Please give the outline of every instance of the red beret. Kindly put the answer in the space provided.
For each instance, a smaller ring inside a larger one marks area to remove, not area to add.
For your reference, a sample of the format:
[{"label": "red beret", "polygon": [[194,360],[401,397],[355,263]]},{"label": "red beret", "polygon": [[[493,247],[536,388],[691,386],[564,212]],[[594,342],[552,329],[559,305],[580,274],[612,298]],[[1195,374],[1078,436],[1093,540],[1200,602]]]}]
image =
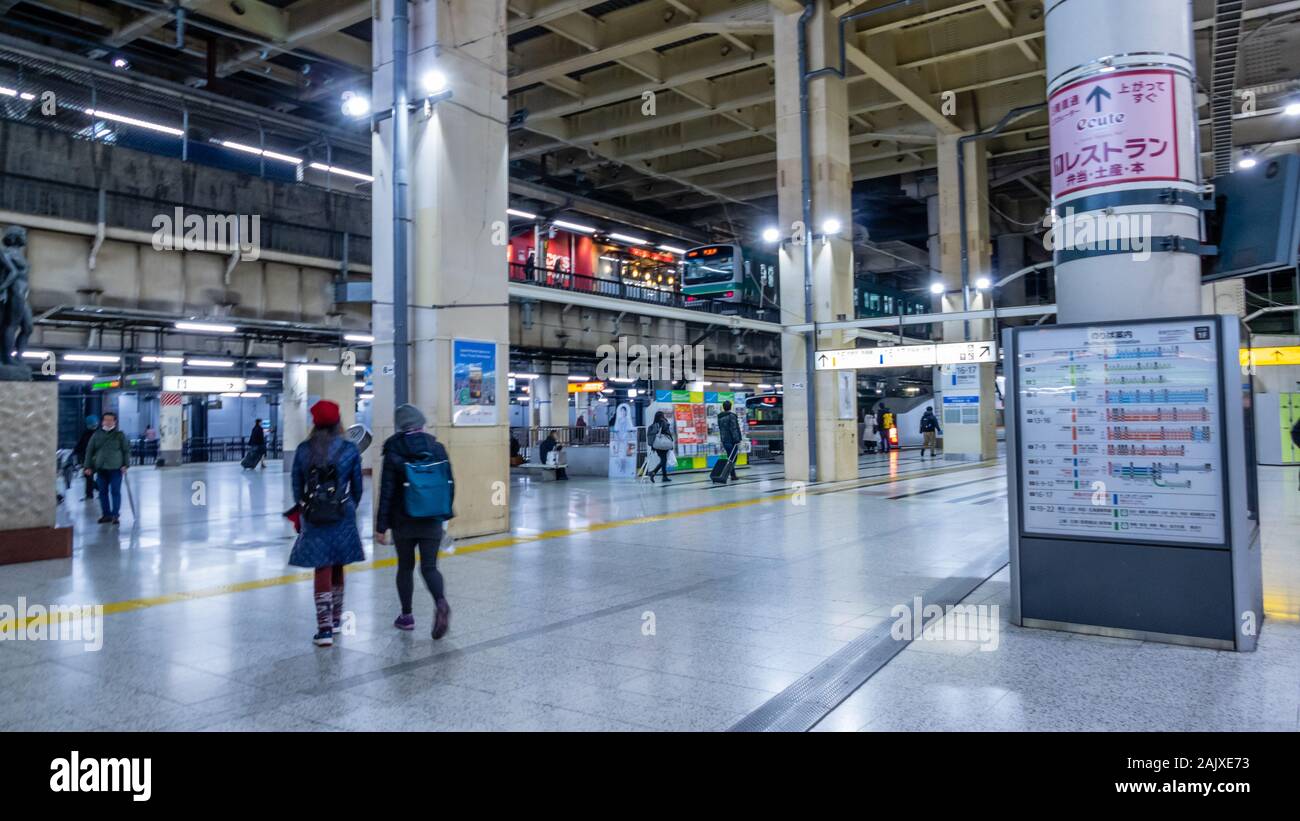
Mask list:
[{"label": "red beret", "polygon": [[326,400],[321,400],[314,404],[310,409],[313,422],[317,427],[331,427],[340,423],[340,409],[337,403]]}]

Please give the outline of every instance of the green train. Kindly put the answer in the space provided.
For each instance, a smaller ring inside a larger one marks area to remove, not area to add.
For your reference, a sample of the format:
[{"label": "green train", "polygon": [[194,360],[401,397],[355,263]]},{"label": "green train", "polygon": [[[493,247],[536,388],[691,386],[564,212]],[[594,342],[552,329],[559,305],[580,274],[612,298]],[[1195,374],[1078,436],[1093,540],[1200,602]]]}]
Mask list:
[{"label": "green train", "polygon": [[754,309],[776,309],[779,303],[778,266],[776,255],[742,247],[738,244],[716,244],[692,248],[685,253],[682,263],[681,288],[687,307],[716,310],[716,304],[749,306]]}]

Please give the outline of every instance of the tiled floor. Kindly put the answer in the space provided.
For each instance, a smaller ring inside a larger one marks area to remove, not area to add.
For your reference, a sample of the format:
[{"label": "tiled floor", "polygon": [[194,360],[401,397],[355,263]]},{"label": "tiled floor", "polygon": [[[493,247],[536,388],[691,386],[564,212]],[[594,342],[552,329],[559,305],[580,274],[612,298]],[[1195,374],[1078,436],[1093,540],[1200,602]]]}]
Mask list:
[{"label": "tiled floor", "polygon": [[[311,587],[284,564],[292,537],[278,513],[288,505],[279,466],[252,475],[231,464],[133,472],[140,522],[125,514],[119,530],[95,525],[96,509],[75,499],[66,505],[77,525],[76,555],[69,561],[0,567],[0,604],[143,603],[105,616],[102,650],[67,642],[0,642],[0,729],[520,729],[551,730],[726,729],[889,616],[890,610],[979,560],[1006,556],[1003,467],[948,465],[950,473],[907,477],[945,464],[910,454],[865,457],[861,483],[787,499],[776,467],[753,467],[742,484],[712,490],[703,476],[682,476],[668,488],[594,479],[513,486],[512,515],[517,543],[475,552],[467,545],[441,562],[454,612],[451,634],[436,644],[427,635],[431,605],[417,579],[417,632],[401,634],[390,626],[396,610],[391,548],[379,546],[371,561],[349,574],[347,606],[356,629],[327,650],[312,647]],[[1300,677],[1300,507],[1294,474],[1266,468],[1262,478],[1269,619],[1257,654],[1242,655],[1000,627],[998,649],[987,653],[971,642],[915,641],[819,724],[818,729],[1222,729],[1297,728]],[[978,588],[967,601],[1000,604],[1006,622],[1006,570]],[[587,533],[588,523],[640,521]],[[525,537],[558,530],[567,534],[536,540]],[[716,509],[721,502],[752,501],[744,506]]]}]

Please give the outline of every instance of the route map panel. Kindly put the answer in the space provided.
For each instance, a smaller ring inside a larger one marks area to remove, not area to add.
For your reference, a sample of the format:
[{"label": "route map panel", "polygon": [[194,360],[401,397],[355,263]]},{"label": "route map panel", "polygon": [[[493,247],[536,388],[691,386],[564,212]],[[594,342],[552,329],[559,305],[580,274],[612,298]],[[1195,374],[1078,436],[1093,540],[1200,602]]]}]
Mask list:
[{"label": "route map panel", "polygon": [[1226,542],[1225,531],[1217,327],[1203,320],[1050,328],[1019,334],[1017,350],[1017,396],[1022,484],[1022,531],[1029,535],[1222,545]]}]

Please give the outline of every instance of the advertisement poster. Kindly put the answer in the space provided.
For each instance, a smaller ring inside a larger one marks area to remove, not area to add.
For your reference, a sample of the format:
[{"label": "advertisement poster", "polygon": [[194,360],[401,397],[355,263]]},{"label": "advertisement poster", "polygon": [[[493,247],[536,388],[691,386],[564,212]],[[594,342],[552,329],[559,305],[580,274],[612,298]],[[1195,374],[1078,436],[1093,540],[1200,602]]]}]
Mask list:
[{"label": "advertisement poster", "polygon": [[624,402],[617,407],[610,425],[609,478],[630,478],[636,476],[637,464],[637,431],[633,421],[632,407]]},{"label": "advertisement poster", "polygon": [[677,404],[673,406],[674,411],[677,445],[702,445],[707,443],[708,428],[705,406],[701,404]]},{"label": "advertisement poster", "polygon": [[1221,545],[1225,540],[1224,487],[1216,326],[1207,319],[1035,330],[1019,334],[1017,356],[1017,403],[1022,481],[1022,528],[1026,534]]},{"label": "advertisement poster", "polygon": [[497,424],[496,380],[496,342],[454,339],[452,343],[453,398],[452,425],[464,426]]}]

